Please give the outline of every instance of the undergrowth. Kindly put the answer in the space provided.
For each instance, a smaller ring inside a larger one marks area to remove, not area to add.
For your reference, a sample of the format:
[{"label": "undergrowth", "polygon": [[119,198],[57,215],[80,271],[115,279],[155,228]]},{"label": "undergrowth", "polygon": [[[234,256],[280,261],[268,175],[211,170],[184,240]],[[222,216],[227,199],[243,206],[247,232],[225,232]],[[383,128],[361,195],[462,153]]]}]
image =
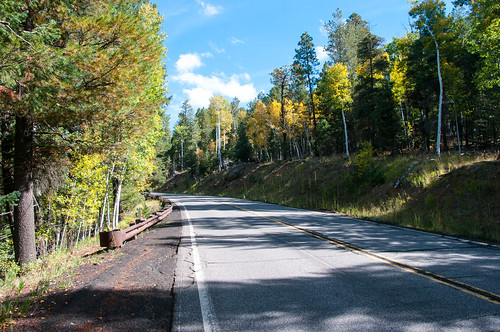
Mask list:
[{"label": "undergrowth", "polygon": [[[58,249],[51,253],[22,268],[13,261],[13,257],[1,257],[0,262],[0,329],[15,318],[25,316],[39,298],[55,287],[64,289],[70,286],[71,278],[75,268],[85,263],[92,264],[100,264],[105,257],[96,253],[101,252],[97,236],[80,242],[70,250],[66,248]],[[128,227],[139,215],[138,210],[141,210],[140,215],[146,217],[161,209],[162,203],[158,200],[146,200],[137,206],[135,210],[123,214],[119,227],[123,229]],[[112,258],[118,256],[119,252],[115,251],[107,258]]]},{"label": "undergrowth", "polygon": [[22,268],[12,261],[7,262],[3,262],[2,271],[0,278],[0,299],[1,303],[0,312],[0,326],[7,323],[14,318],[25,316],[37,298],[47,293],[52,286],[57,285],[56,287],[65,288],[71,285],[68,277],[77,266],[81,265],[84,261],[92,263],[100,261],[101,257],[91,255],[86,258],[83,257],[86,253],[99,251],[97,239],[93,238],[82,242],[72,250],[64,249],[60,249]]}]

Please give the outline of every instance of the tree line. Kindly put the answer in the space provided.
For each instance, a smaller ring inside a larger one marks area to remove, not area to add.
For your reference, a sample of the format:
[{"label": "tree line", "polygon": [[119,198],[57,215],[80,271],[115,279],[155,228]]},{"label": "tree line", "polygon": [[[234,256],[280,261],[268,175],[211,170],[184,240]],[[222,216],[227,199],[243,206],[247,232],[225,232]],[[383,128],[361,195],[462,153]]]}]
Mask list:
[{"label": "tree line", "polygon": [[164,110],[168,100],[164,84],[166,73],[164,63],[166,52],[164,45],[165,35],[161,31],[162,19],[156,8],[147,1],[135,0],[53,0],[49,1],[3,0],[0,4],[0,95],[2,219],[0,225],[2,264],[12,261],[25,265],[56,248],[66,247],[103,229],[116,227],[119,214],[124,205],[134,206],[140,199],[139,192],[147,187],[155,166],[156,144],[165,131]]},{"label": "tree line", "polygon": [[184,103],[172,135],[171,144],[164,160],[172,171],[191,169],[195,175],[223,168],[229,161],[267,161],[314,156],[347,155],[366,144],[381,152],[388,153],[430,152],[440,155],[442,151],[455,150],[460,153],[466,149],[498,149],[500,78],[500,6],[495,0],[456,0],[452,11],[447,13],[445,3],[439,0],[413,0],[410,8],[411,28],[405,36],[386,43],[371,31],[369,23],[355,13],[346,18],[339,8],[324,26],[328,34],[328,43],[324,46],[330,57],[320,70],[313,38],[306,31],[301,37],[296,49],[293,63],[276,68],[270,75],[271,89],[266,95],[262,93],[245,108],[240,107],[238,98],[230,101],[221,96],[211,97],[209,108],[202,108],[194,112],[187,99]]}]

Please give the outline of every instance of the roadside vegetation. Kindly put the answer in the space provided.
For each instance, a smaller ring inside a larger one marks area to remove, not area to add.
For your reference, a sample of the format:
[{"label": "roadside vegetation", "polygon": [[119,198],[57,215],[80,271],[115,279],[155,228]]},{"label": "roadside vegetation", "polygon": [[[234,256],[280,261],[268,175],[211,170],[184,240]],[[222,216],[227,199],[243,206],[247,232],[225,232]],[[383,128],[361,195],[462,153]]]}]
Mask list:
[{"label": "roadside vegetation", "polygon": [[[84,264],[93,264],[98,265],[104,262],[104,257],[100,253],[111,252],[111,255],[106,255],[106,259],[117,258],[120,254],[119,252],[100,248],[98,237],[90,237],[68,248],[59,248],[46,256],[22,268],[14,262],[4,259],[0,260],[0,328],[8,323],[13,319],[24,316],[35,309],[41,298],[50,291],[57,289],[64,289],[71,286],[72,278],[77,267]],[[161,209],[161,201],[152,199],[137,205],[135,211],[141,209],[141,216],[147,216]],[[122,221],[118,224],[118,228],[124,229],[136,220],[136,213],[131,211],[124,214]]]},{"label": "roadside vegetation", "polygon": [[496,155],[475,154],[467,156],[447,154],[438,159],[428,155],[414,155],[391,157],[373,157],[368,146],[351,160],[343,158],[317,158],[269,163],[248,163],[237,165],[223,172],[213,174],[198,180],[189,172],[180,173],[170,179],[162,189],[167,192],[222,196],[248,199],[301,208],[342,213],[352,216],[440,233],[467,237],[500,243],[500,161],[496,161]]}]

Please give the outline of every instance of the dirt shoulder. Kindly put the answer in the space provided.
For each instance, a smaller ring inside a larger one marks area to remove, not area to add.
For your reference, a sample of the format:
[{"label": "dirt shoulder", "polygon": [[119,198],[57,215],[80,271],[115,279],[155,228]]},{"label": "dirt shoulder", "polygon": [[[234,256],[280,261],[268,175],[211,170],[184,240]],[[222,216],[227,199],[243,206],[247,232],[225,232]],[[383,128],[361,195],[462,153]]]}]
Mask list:
[{"label": "dirt shoulder", "polygon": [[96,253],[105,256],[99,265],[84,265],[79,267],[69,282],[70,286],[64,289],[55,287],[49,294],[37,301],[26,317],[18,319],[4,331],[25,331],[167,331],[171,329],[173,308],[172,290],[177,259],[177,252],[181,234],[182,224],[180,211],[176,207],[169,216],[152,228],[142,234],[135,240],[126,243],[118,252]]}]

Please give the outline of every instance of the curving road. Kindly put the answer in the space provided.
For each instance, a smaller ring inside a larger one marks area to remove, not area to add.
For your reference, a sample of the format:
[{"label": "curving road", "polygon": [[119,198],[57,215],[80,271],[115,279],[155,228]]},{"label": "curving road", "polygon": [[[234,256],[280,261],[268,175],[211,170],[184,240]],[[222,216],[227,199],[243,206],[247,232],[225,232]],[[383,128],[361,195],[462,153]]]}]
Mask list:
[{"label": "curving road", "polygon": [[167,196],[183,210],[184,227],[176,272],[175,293],[174,331],[500,331],[500,247],[359,220],[335,214],[320,213],[243,200],[168,194]]}]

